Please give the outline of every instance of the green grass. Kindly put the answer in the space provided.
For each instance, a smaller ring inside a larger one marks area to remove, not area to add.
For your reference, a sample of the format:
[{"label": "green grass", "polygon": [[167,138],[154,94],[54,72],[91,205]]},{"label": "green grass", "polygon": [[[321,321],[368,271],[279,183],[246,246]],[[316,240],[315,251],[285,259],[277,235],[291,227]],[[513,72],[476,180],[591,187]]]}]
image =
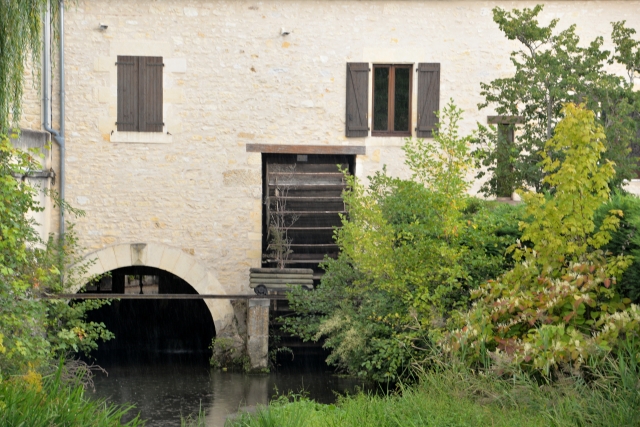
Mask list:
[{"label": "green grass", "polygon": [[546,426],[545,420],[540,417],[533,417],[528,413],[512,409],[506,410],[496,405],[481,405],[468,398],[446,393],[423,386],[405,389],[400,395],[383,397],[361,394],[340,399],[336,405],[321,405],[305,398],[297,398],[292,402],[287,402],[282,398],[273,403],[267,408],[262,408],[254,415],[245,414],[226,425],[236,427],[293,427],[338,426],[342,427],[389,426],[428,426],[451,427],[502,426]]},{"label": "green grass", "polygon": [[83,427],[87,426],[96,427],[110,427],[123,426],[132,427],[145,425],[138,417],[125,424],[120,422],[121,418],[131,407],[125,408],[109,404],[86,397],[83,387],[79,384],[67,384],[60,379],[60,368],[56,373],[44,378],[41,383],[37,381],[31,383],[20,378],[0,381],[0,426],[7,427]]},{"label": "green grass", "polygon": [[418,384],[405,388],[395,395],[381,396],[361,394],[340,398],[336,405],[321,405],[303,397],[281,397],[255,414],[245,414],[227,423],[227,427],[311,427],[320,426],[361,427],[374,426],[415,427],[419,426],[448,427],[502,426],[507,427],[564,426],[596,426],[607,427],[640,426],[640,370],[636,356],[630,353],[625,357],[608,360],[604,366],[591,370],[591,378],[587,384],[581,377],[567,376],[556,380],[553,384],[542,385],[521,374],[508,379],[491,375],[479,375],[466,370],[444,369],[437,372],[422,373]]}]

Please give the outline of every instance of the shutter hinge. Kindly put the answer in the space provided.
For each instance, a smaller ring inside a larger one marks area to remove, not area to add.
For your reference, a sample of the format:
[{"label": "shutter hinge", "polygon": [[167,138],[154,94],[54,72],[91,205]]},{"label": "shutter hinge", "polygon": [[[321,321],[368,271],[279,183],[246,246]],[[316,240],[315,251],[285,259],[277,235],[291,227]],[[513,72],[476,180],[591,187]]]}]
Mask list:
[{"label": "shutter hinge", "polygon": [[163,63],[160,64],[156,63],[148,63],[145,65],[150,66],[163,66],[164,68],[165,64]]},{"label": "shutter hinge", "polygon": [[134,124],[134,122],[115,122],[116,125],[123,125]]},{"label": "shutter hinge", "polygon": [[162,122],[147,122],[148,125],[158,125],[160,124],[164,126],[165,124],[164,122],[160,123]]},{"label": "shutter hinge", "polygon": [[136,63],[134,62],[115,62],[115,65],[133,65]]}]

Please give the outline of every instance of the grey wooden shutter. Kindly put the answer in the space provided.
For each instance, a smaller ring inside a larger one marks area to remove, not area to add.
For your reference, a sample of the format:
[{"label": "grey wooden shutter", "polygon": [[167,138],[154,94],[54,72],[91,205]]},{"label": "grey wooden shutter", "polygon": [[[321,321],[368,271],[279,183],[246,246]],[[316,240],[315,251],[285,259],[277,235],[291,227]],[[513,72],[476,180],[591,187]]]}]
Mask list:
[{"label": "grey wooden shutter", "polygon": [[138,131],[138,76],[139,70],[138,61],[138,57],[130,56],[118,56],[116,64],[117,66],[117,76],[118,84],[117,95],[117,131]]},{"label": "grey wooden shutter", "polygon": [[438,120],[436,113],[439,109],[440,87],[440,63],[419,63],[418,67],[418,121],[416,131],[418,138],[433,137],[433,131],[436,127]]},{"label": "grey wooden shutter", "polygon": [[162,57],[139,57],[140,64],[139,69],[139,131],[144,132],[162,132],[163,128],[163,87],[162,83],[163,75],[163,62]]},{"label": "grey wooden shutter", "polygon": [[367,137],[369,129],[368,124],[368,97],[369,75],[369,63],[347,63],[346,94],[346,116],[345,129],[347,137]]}]

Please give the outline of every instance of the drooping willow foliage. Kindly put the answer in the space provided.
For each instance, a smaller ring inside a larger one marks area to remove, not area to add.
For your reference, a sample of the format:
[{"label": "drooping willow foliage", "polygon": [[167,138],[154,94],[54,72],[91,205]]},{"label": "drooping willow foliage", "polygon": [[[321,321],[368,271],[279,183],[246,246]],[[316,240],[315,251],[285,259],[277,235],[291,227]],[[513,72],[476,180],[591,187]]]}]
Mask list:
[{"label": "drooping willow foliage", "polygon": [[[40,80],[40,69],[42,49],[43,22],[47,5],[47,0],[0,0],[0,134],[7,133],[10,127],[17,124],[21,117],[22,107],[23,88],[25,83],[25,73],[31,64],[33,82],[38,87]],[[59,1],[51,0],[51,19],[54,26],[54,31],[58,31],[56,26],[59,7]]]}]

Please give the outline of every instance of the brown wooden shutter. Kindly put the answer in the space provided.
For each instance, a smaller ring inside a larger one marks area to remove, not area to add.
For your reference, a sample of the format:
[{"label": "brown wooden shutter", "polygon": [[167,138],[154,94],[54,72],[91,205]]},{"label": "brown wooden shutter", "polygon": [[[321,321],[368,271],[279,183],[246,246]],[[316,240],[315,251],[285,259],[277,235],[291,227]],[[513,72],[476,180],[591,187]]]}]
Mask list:
[{"label": "brown wooden shutter", "polygon": [[368,122],[368,97],[369,75],[369,63],[347,63],[346,94],[346,118],[345,127],[347,137],[367,137],[369,129]]},{"label": "brown wooden shutter", "polygon": [[117,77],[118,81],[117,102],[117,131],[138,131],[138,74],[139,70],[138,63],[138,57],[130,56],[117,56]]},{"label": "brown wooden shutter", "polygon": [[416,129],[417,137],[421,138],[433,136],[433,131],[436,127],[438,120],[436,113],[439,109],[440,87],[440,63],[419,63],[418,68],[418,121]]},{"label": "brown wooden shutter", "polygon": [[162,132],[163,128],[163,87],[162,83],[163,77],[163,62],[162,57],[139,57],[140,64],[139,69],[139,131],[144,132]]}]

